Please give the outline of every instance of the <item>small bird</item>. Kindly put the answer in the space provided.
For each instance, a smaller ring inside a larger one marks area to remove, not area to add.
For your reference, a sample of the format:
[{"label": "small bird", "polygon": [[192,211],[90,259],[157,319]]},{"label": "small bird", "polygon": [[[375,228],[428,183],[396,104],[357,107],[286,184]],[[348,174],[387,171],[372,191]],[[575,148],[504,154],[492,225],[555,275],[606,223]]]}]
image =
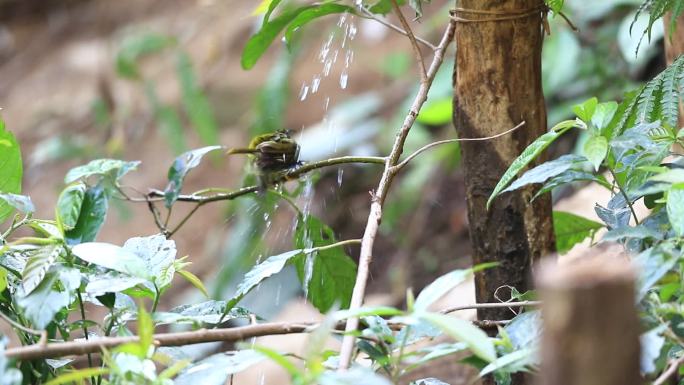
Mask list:
[{"label": "small bird", "polygon": [[250,142],[247,148],[237,148],[228,150],[226,155],[239,154],[250,154],[257,169],[261,187],[264,188],[278,181],[279,178],[283,176],[283,171],[287,171],[301,163],[298,161],[300,148],[296,141],[291,138],[289,131],[282,130],[271,133],[260,135],[253,138]]}]

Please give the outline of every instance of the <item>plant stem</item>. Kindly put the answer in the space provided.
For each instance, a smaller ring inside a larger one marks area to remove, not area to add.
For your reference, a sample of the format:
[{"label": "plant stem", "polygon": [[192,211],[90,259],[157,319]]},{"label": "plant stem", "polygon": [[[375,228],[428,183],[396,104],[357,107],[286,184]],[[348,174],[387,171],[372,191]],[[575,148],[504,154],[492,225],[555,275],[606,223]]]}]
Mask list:
[{"label": "plant stem", "polygon": [[158,306],[160,298],[160,291],[158,288],[156,283],[152,283],[154,284],[155,291],[155,295],[154,300],[152,306],[151,313],[155,313]]},{"label": "plant stem", "polygon": [[[80,287],[76,291],[79,305],[82,323],[82,328],[84,335],[85,340],[88,341],[89,339],[89,335],[86,323],[86,319],[85,308],[82,298]],[[88,364],[90,368],[93,368],[93,364],[92,357],[89,352],[87,355]],[[91,383],[94,384],[96,383],[94,377],[91,377]]]},{"label": "plant stem", "polygon": [[618,179],[612,168],[608,167],[607,168],[611,174],[615,183],[626,202],[628,206],[635,221],[635,224],[638,225],[640,224],[639,220],[635,211],[632,203]]}]

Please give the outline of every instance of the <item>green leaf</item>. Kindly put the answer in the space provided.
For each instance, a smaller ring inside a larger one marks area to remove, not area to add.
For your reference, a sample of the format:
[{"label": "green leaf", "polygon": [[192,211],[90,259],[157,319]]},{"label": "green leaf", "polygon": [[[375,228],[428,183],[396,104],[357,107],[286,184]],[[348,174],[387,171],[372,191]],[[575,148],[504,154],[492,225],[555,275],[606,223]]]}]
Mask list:
[{"label": "green leaf", "polygon": [[262,23],[262,26],[268,23],[273,12],[276,8],[281,2],[283,0],[266,0],[264,1],[269,1],[269,4],[264,16]]},{"label": "green leaf", "polygon": [[555,140],[564,133],[571,128],[581,124],[574,120],[568,120],[559,123],[550,131],[538,138],[526,148],[520,156],[513,161],[511,165],[501,178],[491,194],[485,207],[489,208],[492,202],[515,177],[521,171]]},{"label": "green leaf", "polygon": [[[355,282],[356,274],[356,263],[347,255],[342,247],[337,247],[315,252],[297,257],[295,261],[299,278],[304,286],[307,297],[316,308],[324,314],[336,304],[342,308],[348,307]],[[295,246],[301,249],[308,249],[314,247],[328,246],[337,242],[333,230],[314,216],[309,215],[305,218],[299,216],[295,233]]]},{"label": "green leaf", "polygon": [[[154,319],[157,324],[185,324],[189,323],[198,326],[205,324],[218,324],[222,316],[226,306],[226,301],[219,301],[211,300],[195,304],[178,306],[167,312],[158,312],[154,313]],[[244,308],[234,307],[223,319],[224,322],[233,319],[244,318],[248,318],[253,314]]]},{"label": "green leaf", "polygon": [[305,250],[293,250],[274,256],[270,257],[261,263],[253,267],[249,272],[245,274],[244,278],[239,284],[233,297],[227,303],[225,311],[232,309],[244,296],[257,286],[265,279],[279,272],[295,257],[302,254]]},{"label": "green leaf", "polygon": [[603,134],[605,134],[603,131],[609,124],[612,120],[618,108],[618,104],[612,100],[611,102],[603,103],[598,104],[594,113],[591,120],[592,124]]},{"label": "green leaf", "polygon": [[175,241],[166,239],[163,235],[159,234],[147,237],[136,237],[128,239],[123,246],[123,250],[131,253],[136,256],[145,264],[145,268],[137,273],[137,276],[147,277],[160,289],[165,287],[171,283],[175,270],[173,266],[176,256],[176,248]]},{"label": "green leaf", "polygon": [[543,163],[525,172],[520,178],[516,180],[508,187],[502,191],[502,193],[518,189],[527,185],[547,182],[548,179],[556,177],[571,169],[581,169],[587,160],[585,157],[572,154],[568,154],[562,156],[557,159]]},{"label": "green leaf", "polygon": [[65,252],[64,247],[60,244],[55,243],[53,244],[47,245],[34,250],[30,251],[26,265],[22,273],[22,286],[26,295],[30,294],[42,281],[45,277],[49,269],[54,265],[58,258]]},{"label": "green leaf", "polygon": [[56,210],[56,215],[64,230],[71,230],[76,227],[81,210],[87,188],[85,184],[81,182],[77,182],[66,187],[61,193],[58,199]]},{"label": "green leaf", "polygon": [[22,310],[24,315],[36,329],[44,329],[53,319],[56,314],[63,308],[69,305],[70,301],[70,294],[65,291],[59,291],[54,289],[54,285],[58,279],[57,274],[50,272],[30,294],[17,297],[16,302]]},{"label": "green leaf", "polygon": [[593,115],[595,111],[598,104],[598,100],[596,97],[592,97],[592,98],[584,102],[584,103],[573,106],[573,111],[582,121],[587,122],[591,121]]},{"label": "green leaf", "polygon": [[[23,171],[21,153],[19,145],[14,135],[5,129],[5,122],[0,117],[0,192],[4,193],[21,194],[21,184]],[[1,198],[0,201],[0,223],[9,217],[13,210],[11,206]]]},{"label": "green leaf", "polygon": [[358,318],[360,317],[377,316],[399,316],[405,314],[402,311],[392,307],[384,306],[376,306],[374,307],[362,307],[354,309],[350,309],[337,311],[333,314],[334,319],[339,321],[344,320],[348,318],[354,317]]},{"label": "green leaf", "polygon": [[61,385],[66,384],[81,383],[87,379],[109,373],[111,369],[107,368],[83,368],[85,369],[72,370],[59,375],[59,376],[43,384],[46,385]]},{"label": "green leaf", "polygon": [[266,359],[264,354],[251,350],[238,350],[240,351],[221,353],[212,355],[193,364],[185,369],[174,381],[174,385],[221,385],[225,384],[229,376],[233,374],[238,373]]},{"label": "green leaf", "polygon": [[99,184],[89,188],[85,192],[77,222],[73,228],[65,232],[65,237],[69,245],[73,245],[85,242],[90,242],[95,240],[106,218],[108,207],[108,195],[103,185]]},{"label": "green leaf", "polygon": [[86,179],[91,176],[105,176],[113,178],[113,180],[117,180],[124,176],[127,173],[137,168],[140,163],[139,161],[125,161],[113,159],[98,159],[90,162],[86,165],[76,167],[70,170],[65,177],[65,184],[69,184],[78,180]]},{"label": "green leaf", "polygon": [[674,185],[669,191],[667,195],[667,201],[666,205],[668,217],[671,225],[673,229],[678,236],[684,236],[684,185]]},{"label": "green leaf", "polygon": [[561,254],[565,254],[575,245],[581,242],[588,237],[592,236],[596,231],[604,226],[600,223],[581,217],[571,213],[560,211],[553,211],[553,219],[556,242],[556,249]]},{"label": "green leaf", "polygon": [[167,177],[169,181],[164,192],[165,204],[168,209],[176,200],[182,188],[184,179],[190,170],[198,166],[205,154],[223,148],[220,146],[209,146],[186,152],[177,157],[168,171]]},{"label": "green leaf", "polygon": [[[372,13],[385,15],[389,13],[393,10],[392,0],[379,0],[368,9]],[[407,0],[398,0],[397,2],[400,6],[405,4]]]},{"label": "green leaf", "polygon": [[[138,307],[138,316],[137,323],[138,329],[139,343],[142,349],[140,350],[143,351],[148,352],[150,348],[154,342],[154,323],[149,313],[145,309],[141,301]],[[139,358],[145,358],[144,356]]]},{"label": "green leaf", "polygon": [[304,10],[295,17],[288,26],[285,33],[286,42],[289,44],[291,41],[293,33],[309,22],[320,17],[332,14],[343,13],[348,13],[355,14],[356,12],[355,8],[341,4],[331,3],[323,3],[316,7]]},{"label": "green leaf", "polygon": [[591,136],[585,143],[583,150],[585,156],[591,162],[594,167],[594,170],[597,171],[601,165],[607,154],[608,150],[608,141],[606,137],[602,136]]},{"label": "green leaf", "polygon": [[468,321],[444,315],[432,313],[418,313],[419,317],[431,323],[456,340],[465,343],[472,352],[480,358],[488,362],[493,362],[496,358],[496,353],[493,342],[489,338],[486,333]]},{"label": "green leaf", "polygon": [[264,24],[260,30],[248,40],[242,52],[241,63],[243,69],[247,70],[252,68],[267,49],[284,28],[300,14],[305,11],[317,8],[317,5],[310,5],[283,12],[282,14]]},{"label": "green leaf", "polygon": [[564,4],[564,0],[545,0],[545,1],[547,5],[555,14],[559,14],[560,13],[562,9]]},{"label": "green leaf", "polygon": [[438,278],[422,290],[414,302],[413,309],[416,311],[426,311],[429,306],[442,297],[455,287],[464,282],[475,272],[498,265],[495,263],[489,263],[487,264],[481,264],[472,268],[452,271]]},{"label": "green leaf", "polygon": [[138,65],[138,61],[145,56],[153,54],[176,44],[176,40],[170,37],[157,34],[145,34],[130,37],[124,40],[116,58],[116,65],[117,73],[122,77],[132,79],[139,79],[140,75]]},{"label": "green leaf", "polygon": [[147,271],[146,263],[137,255],[131,251],[118,246],[106,243],[94,242],[89,242],[76,245],[72,249],[72,254],[85,261],[112,270],[127,274],[134,277],[145,278],[150,278]]},{"label": "green leaf", "polygon": [[204,145],[214,145],[219,142],[218,131],[218,124],[209,102],[203,91],[197,82],[190,58],[186,53],[179,53],[177,61],[177,71],[181,87],[183,104],[184,108],[189,119]]},{"label": "green leaf", "polygon": [[453,101],[451,97],[432,101],[429,98],[425,105],[420,111],[418,117],[416,118],[419,123],[422,123],[427,125],[438,126],[446,124],[450,122],[452,118],[453,106]]},{"label": "green leaf", "polygon": [[209,294],[201,279],[192,273],[186,270],[180,270],[176,272],[183,277],[187,281],[200,291],[204,296],[208,298]]},{"label": "green leaf", "polygon": [[23,213],[27,214],[35,212],[35,207],[29,196],[27,196],[9,193],[0,193],[0,202],[4,202],[13,208]]},{"label": "green leaf", "polygon": [[519,350],[500,356],[481,370],[480,375],[482,377],[487,375],[496,371],[504,371],[510,373],[525,371],[529,371],[528,367],[534,365],[537,361],[536,354],[538,349],[534,348],[527,348]]},{"label": "green leaf", "polygon": [[88,277],[88,283],[85,288],[85,293],[97,296],[109,293],[117,293],[144,283],[148,280],[143,278],[120,273],[116,271],[108,271],[104,273],[98,272]]},{"label": "green leaf", "polygon": [[8,286],[8,277],[7,279],[8,274],[8,270],[0,265],[0,292],[4,291]]}]

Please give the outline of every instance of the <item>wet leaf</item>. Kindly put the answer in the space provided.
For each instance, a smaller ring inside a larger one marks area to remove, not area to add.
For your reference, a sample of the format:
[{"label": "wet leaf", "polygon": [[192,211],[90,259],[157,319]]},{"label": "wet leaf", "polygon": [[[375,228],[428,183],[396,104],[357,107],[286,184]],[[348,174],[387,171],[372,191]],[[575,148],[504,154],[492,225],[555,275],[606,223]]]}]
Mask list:
[{"label": "wet leaf", "polygon": [[[220,321],[226,306],[226,301],[219,301],[212,300],[204,302],[190,305],[182,305],[174,308],[167,312],[158,312],[154,313],[154,319],[157,324],[178,324],[189,323],[199,326],[203,324],[216,324]],[[249,318],[251,314],[246,308],[234,307],[230,311],[223,319],[223,321],[240,318]]]},{"label": "wet leaf", "polygon": [[341,4],[331,3],[324,3],[316,7],[304,10],[295,17],[288,26],[285,33],[286,42],[289,44],[291,41],[293,33],[298,30],[303,26],[313,20],[327,15],[341,13],[348,13],[355,14],[356,12],[355,8]]},{"label": "wet leaf", "polygon": [[106,218],[108,207],[108,194],[102,184],[88,188],[85,192],[76,224],[72,229],[65,232],[65,237],[69,245],[74,245],[95,240]]},{"label": "wet leaf", "polygon": [[42,281],[45,277],[49,269],[54,265],[57,260],[64,252],[64,247],[60,244],[55,243],[55,244],[46,245],[30,252],[29,257],[22,273],[22,286],[26,295],[30,294]]},{"label": "wet leaf", "polygon": [[127,274],[131,276],[148,279],[149,277],[146,264],[140,257],[131,251],[118,246],[106,243],[94,242],[89,242],[76,245],[72,249],[72,254],[87,262],[112,270]]},{"label": "wet leaf", "polygon": [[20,295],[16,300],[24,315],[36,329],[44,329],[53,319],[55,314],[70,303],[70,294],[65,291],[59,291],[54,289],[54,285],[57,281],[58,277],[56,273],[49,273],[31,293],[27,295]]},{"label": "wet leaf", "polygon": [[13,208],[23,213],[27,214],[35,212],[35,207],[29,196],[27,196],[9,193],[0,193],[0,202],[4,202]]},{"label": "wet leaf", "polygon": [[587,160],[584,156],[569,154],[568,155],[564,155],[554,160],[543,163],[525,172],[520,178],[516,180],[508,187],[501,192],[501,193],[515,190],[530,184],[544,183],[549,179],[558,176],[571,169],[581,169]]},{"label": "wet leaf", "polygon": [[76,226],[81,210],[82,205],[85,198],[87,187],[84,183],[79,182],[67,186],[61,193],[59,197],[56,209],[57,213],[57,217],[61,224],[64,230],[71,230]]},{"label": "wet leaf", "polygon": [[78,180],[82,180],[92,176],[105,176],[113,178],[113,180],[118,180],[127,173],[137,168],[140,163],[139,161],[127,161],[112,159],[98,159],[90,162],[86,165],[76,167],[70,170],[66,175],[64,180],[65,184],[69,184]]},{"label": "wet leaf", "polygon": [[165,204],[167,208],[172,206],[178,197],[182,188],[184,179],[190,170],[198,166],[205,154],[223,148],[220,146],[208,146],[183,153],[175,159],[173,165],[169,168],[167,177],[169,181],[164,192]]},{"label": "wet leaf", "polygon": [[172,266],[176,256],[176,248],[175,241],[166,239],[163,235],[159,234],[147,237],[136,237],[126,240],[122,249],[137,256],[145,265],[144,272],[139,272],[137,276],[142,273],[151,280],[155,284],[157,288],[163,288],[170,284],[175,271]]},{"label": "wet leaf", "polygon": [[241,351],[215,354],[199,361],[184,369],[174,381],[175,385],[221,385],[225,384],[229,376],[242,371],[266,359],[266,356],[253,350],[239,350]]}]

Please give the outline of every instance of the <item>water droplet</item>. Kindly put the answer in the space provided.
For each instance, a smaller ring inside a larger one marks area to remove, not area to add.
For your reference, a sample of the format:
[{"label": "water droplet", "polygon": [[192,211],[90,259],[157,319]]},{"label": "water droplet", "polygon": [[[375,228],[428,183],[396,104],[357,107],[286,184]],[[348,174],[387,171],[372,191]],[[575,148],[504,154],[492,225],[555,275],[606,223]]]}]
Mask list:
[{"label": "water droplet", "polygon": [[353,22],[348,25],[348,29],[347,32],[350,40],[353,40],[355,37],[358,31],[358,30],[355,24]]},{"label": "water droplet", "polygon": [[269,214],[268,213],[264,213],[263,216],[264,221],[268,221],[269,217]]},{"label": "water droplet", "polygon": [[[325,77],[329,76],[332,65],[334,61],[329,59],[325,62],[323,70],[323,74]],[[337,51],[335,51],[334,57],[335,60],[337,56]]]},{"label": "water droplet", "polygon": [[318,91],[320,85],[321,79],[319,75],[317,75],[313,78],[311,88],[311,93],[314,94]]},{"label": "water droplet", "polygon": [[309,87],[308,87],[305,82],[302,86],[300,93],[300,101],[304,101],[306,98],[308,94]]},{"label": "water droplet", "polygon": [[344,70],[340,76],[340,86],[342,89],[346,89],[348,80],[348,73],[345,71]]},{"label": "water droplet", "polygon": [[346,52],[345,57],[345,68],[349,68],[349,67],[353,61],[354,57],[354,53],[352,50],[348,49]]},{"label": "water droplet", "polygon": [[275,301],[275,306],[279,306],[280,302],[280,299],[282,286],[283,285],[279,284],[276,291]]},{"label": "water droplet", "polygon": [[343,178],[343,171],[344,171],[341,167],[339,170],[338,168],[337,182],[339,187],[341,187],[342,182]]},{"label": "water droplet", "polygon": [[347,16],[347,12],[344,12],[340,17],[337,24],[339,26],[337,27],[342,27],[346,21]]},{"label": "water droplet", "polygon": [[325,99],[324,108],[327,113],[329,107],[330,101],[330,97],[326,97]]}]

